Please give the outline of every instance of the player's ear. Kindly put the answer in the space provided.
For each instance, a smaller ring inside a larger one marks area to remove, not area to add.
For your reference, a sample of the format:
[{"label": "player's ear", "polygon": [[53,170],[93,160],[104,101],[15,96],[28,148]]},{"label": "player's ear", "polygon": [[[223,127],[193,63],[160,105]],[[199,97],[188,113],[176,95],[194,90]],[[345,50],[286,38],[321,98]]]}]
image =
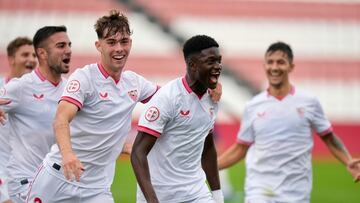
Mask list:
[{"label": "player's ear", "polygon": [[290,68],[289,72],[292,72],[294,70],[295,66],[295,64],[293,63],[290,64]]},{"label": "player's ear", "polygon": [[8,60],[10,67],[13,67],[15,63],[15,57],[13,56],[8,56]]},{"label": "player's ear", "polygon": [[97,50],[101,53],[101,46],[99,41],[95,41],[95,46]]},{"label": "player's ear", "polygon": [[47,58],[47,51],[43,48],[36,48],[36,50],[35,50],[37,55],[39,59],[43,59]]}]

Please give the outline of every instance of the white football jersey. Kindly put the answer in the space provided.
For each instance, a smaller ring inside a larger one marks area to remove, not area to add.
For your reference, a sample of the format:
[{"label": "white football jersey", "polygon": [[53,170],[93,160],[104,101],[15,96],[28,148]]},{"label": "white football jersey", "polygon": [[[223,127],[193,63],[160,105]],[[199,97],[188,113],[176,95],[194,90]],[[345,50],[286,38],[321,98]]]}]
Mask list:
[{"label": "white football jersey", "polygon": [[[72,184],[88,188],[109,188],[112,182],[115,168],[115,162],[122,149],[126,138],[131,128],[131,115],[135,105],[139,102],[147,102],[152,95],[157,91],[158,87],[132,71],[124,71],[121,75],[120,81],[115,81],[106,71],[101,64],[90,64],[81,69],[77,69],[69,78],[67,86],[64,91],[61,100],[65,100],[78,106],[79,110],[70,124],[71,143],[73,151],[84,166],[85,170],[81,177],[80,182],[73,181]],[[56,163],[62,166],[62,159],[57,145],[55,144],[51,149],[45,160],[45,164],[51,166]],[[64,176],[62,167],[57,170],[51,170],[52,174],[66,181]]]},{"label": "white football jersey", "polygon": [[237,138],[239,143],[248,144],[254,143],[251,147],[251,155],[246,159],[247,169],[245,191],[247,198],[258,197],[271,197],[274,201],[286,202],[309,201],[312,184],[312,176],[311,153],[313,146],[312,130],[314,129],[319,135],[324,135],[332,131],[331,124],[326,118],[319,102],[315,97],[309,95],[302,91],[293,89],[292,92],[280,100],[270,95],[265,91],[256,96],[246,105],[243,116],[241,128]]},{"label": "white football jersey", "polygon": [[[155,144],[148,155],[148,162],[150,171],[151,181],[160,202],[184,202],[196,199],[196,198],[209,192],[206,183],[206,177],[201,165],[201,157],[203,150],[205,139],[209,133],[213,129],[218,108],[217,104],[213,103],[208,93],[200,97],[192,91],[184,78],[179,78],[170,82],[161,88],[148,104],[139,121],[138,130],[152,135],[158,138]],[[139,187],[137,197],[140,202],[145,200]]]},{"label": "white football jersey", "polygon": [[1,98],[9,100],[9,103],[1,106],[8,114],[11,136],[9,140],[12,150],[7,168],[10,180],[9,183],[9,193],[10,195],[22,192],[20,181],[27,179],[27,182],[31,182],[34,174],[45,156],[50,150],[51,145],[55,143],[52,125],[58,103],[66,82],[64,78],[59,84],[52,83],[46,80],[44,76],[40,73],[39,69],[36,69],[30,73],[25,75],[20,78],[15,78],[5,85],[3,91]]},{"label": "white football jersey", "polygon": [[[7,121],[6,120],[4,125],[0,124],[0,164],[0,174],[6,174],[6,166],[8,162],[11,150],[11,148],[9,142],[9,137],[10,139],[9,132],[9,125]],[[6,78],[0,78],[0,95],[6,90],[2,87],[8,82]]]}]

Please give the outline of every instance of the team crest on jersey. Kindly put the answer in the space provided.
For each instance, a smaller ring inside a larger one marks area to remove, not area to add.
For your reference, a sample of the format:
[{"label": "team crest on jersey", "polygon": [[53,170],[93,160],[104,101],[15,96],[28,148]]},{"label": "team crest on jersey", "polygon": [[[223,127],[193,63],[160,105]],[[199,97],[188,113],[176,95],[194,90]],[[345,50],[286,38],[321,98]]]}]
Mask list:
[{"label": "team crest on jersey", "polygon": [[154,106],[150,107],[146,112],[145,115],[145,119],[150,122],[156,121],[159,117],[160,115],[160,111],[155,107]]},{"label": "team crest on jersey", "polygon": [[209,110],[209,112],[212,119],[214,116],[214,107],[211,107]]},{"label": "team crest on jersey", "polygon": [[258,112],[257,115],[260,119],[261,118],[265,117],[266,113],[265,111],[263,112]]},{"label": "team crest on jersey", "polygon": [[297,107],[299,108],[296,108],[297,112],[301,118],[302,117],[303,117],[305,113],[305,108],[301,107]]},{"label": "team crest on jersey", "polygon": [[68,93],[72,93],[77,92],[80,88],[80,82],[77,80],[73,80],[69,82],[66,89]]},{"label": "team crest on jersey", "polygon": [[128,92],[129,97],[134,101],[137,101],[138,95],[138,93],[136,89],[134,90],[132,90]]},{"label": "team crest on jersey", "polygon": [[1,89],[0,87],[0,96],[5,96],[6,92],[6,90],[3,86]]}]

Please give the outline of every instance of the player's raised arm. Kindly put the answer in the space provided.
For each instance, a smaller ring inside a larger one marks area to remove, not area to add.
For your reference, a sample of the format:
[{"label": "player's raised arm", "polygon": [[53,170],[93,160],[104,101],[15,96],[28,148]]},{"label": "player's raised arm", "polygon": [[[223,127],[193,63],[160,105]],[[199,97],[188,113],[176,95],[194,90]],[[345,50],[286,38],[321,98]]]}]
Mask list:
[{"label": "player's raised arm", "polygon": [[148,154],[154,145],[157,139],[156,137],[147,133],[139,131],[134,143],[131,155],[131,161],[136,178],[139,185],[148,203],[157,203],[159,202],[154,189],[151,182],[149,168],[147,158]]},{"label": "player's raised arm", "polygon": [[62,162],[64,169],[64,174],[67,180],[73,181],[75,177],[76,181],[80,181],[80,176],[84,170],[83,166],[76,156],[72,149],[70,139],[70,129],[69,124],[76,114],[78,110],[77,106],[69,102],[62,100],[59,104],[53,125],[57,143],[62,156]]}]

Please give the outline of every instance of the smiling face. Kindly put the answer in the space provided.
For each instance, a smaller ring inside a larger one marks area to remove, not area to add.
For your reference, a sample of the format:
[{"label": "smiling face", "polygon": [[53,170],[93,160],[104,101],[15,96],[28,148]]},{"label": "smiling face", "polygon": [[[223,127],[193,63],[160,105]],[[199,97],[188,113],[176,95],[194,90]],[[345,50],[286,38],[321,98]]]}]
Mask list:
[{"label": "smiling face", "polygon": [[195,55],[194,63],[192,63],[193,75],[194,73],[193,78],[206,89],[208,88],[213,89],[215,89],[222,69],[221,60],[222,60],[222,56],[220,55],[219,48],[215,47],[211,47],[201,51],[196,57]]},{"label": "smiling face", "polygon": [[16,73],[15,77],[19,77],[26,73],[30,72],[35,68],[37,64],[37,60],[36,56],[35,51],[32,45],[26,44],[24,45],[23,45],[18,48],[13,56],[9,56],[9,60],[10,66],[14,69],[14,73]]},{"label": "smiling face", "polygon": [[[128,56],[129,56],[132,44],[132,40],[129,33],[128,33],[124,31],[122,32],[117,32],[114,34],[105,38],[102,38],[97,41],[96,41],[95,45],[97,49],[101,54],[101,60],[102,64],[107,71],[110,71],[114,73],[117,73],[122,71],[126,63]],[[108,35],[107,34],[107,31],[105,29],[104,36]]]},{"label": "smiling face", "polygon": [[278,50],[275,51],[266,53],[264,66],[267,78],[269,82],[270,87],[272,87],[277,88],[277,89],[290,84],[289,81],[289,75],[292,70],[293,70],[294,66],[295,65],[291,62],[290,62],[289,58],[285,52]]},{"label": "smiling face", "polygon": [[48,38],[46,42],[46,46],[44,48],[46,51],[46,58],[47,64],[50,68],[50,69],[56,73],[60,74],[64,73],[68,73],[70,69],[71,53],[71,43],[68,36],[66,32],[57,32]]}]

